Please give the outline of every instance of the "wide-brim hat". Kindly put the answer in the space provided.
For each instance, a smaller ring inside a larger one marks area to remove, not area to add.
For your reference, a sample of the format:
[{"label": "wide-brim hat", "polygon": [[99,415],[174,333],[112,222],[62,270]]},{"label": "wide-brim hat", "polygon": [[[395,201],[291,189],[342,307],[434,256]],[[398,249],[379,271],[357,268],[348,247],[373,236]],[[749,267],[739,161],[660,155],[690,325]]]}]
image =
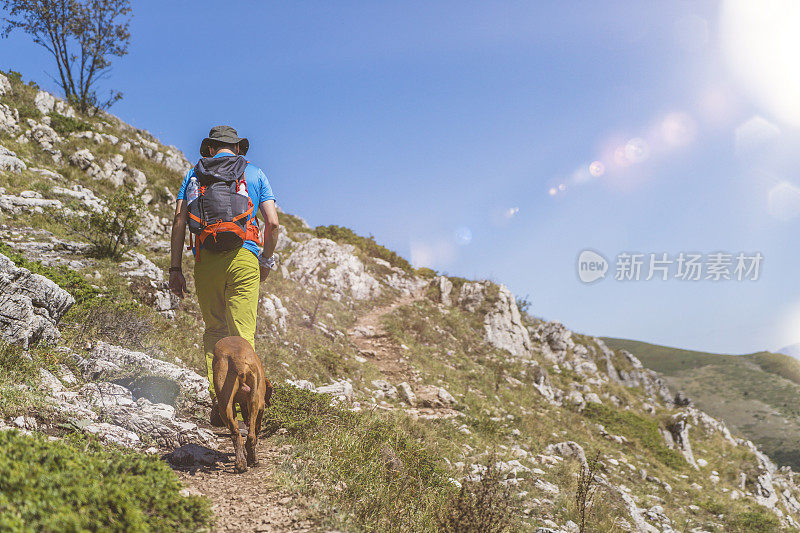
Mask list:
[{"label": "wide-brim hat", "polygon": [[231,144],[237,144],[239,147],[239,155],[245,156],[249,148],[249,142],[247,138],[239,138],[237,131],[232,126],[222,125],[211,128],[209,136],[201,142],[200,151],[201,157],[210,157],[210,145],[212,141],[221,142]]}]

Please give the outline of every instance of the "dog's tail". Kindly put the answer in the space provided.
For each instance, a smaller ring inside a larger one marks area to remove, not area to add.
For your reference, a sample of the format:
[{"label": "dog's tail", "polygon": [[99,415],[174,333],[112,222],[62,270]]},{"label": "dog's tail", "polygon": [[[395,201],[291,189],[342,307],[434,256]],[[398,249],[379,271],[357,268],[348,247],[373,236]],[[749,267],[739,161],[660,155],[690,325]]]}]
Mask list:
[{"label": "dog's tail", "polygon": [[241,392],[248,393],[252,390],[251,389],[246,383],[246,373],[241,371],[238,375],[238,379]]}]

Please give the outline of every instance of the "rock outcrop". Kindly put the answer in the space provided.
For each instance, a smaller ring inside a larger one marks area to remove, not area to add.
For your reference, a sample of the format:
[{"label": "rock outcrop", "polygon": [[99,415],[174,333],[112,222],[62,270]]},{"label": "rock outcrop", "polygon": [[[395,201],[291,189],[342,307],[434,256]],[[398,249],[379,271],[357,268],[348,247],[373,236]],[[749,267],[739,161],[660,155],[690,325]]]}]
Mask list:
[{"label": "rock outcrop", "polygon": [[207,406],[211,404],[208,379],[190,370],[154,357],[142,352],[137,352],[129,350],[103,342],[98,342],[88,357],[84,358],[75,355],[77,363],[85,379],[95,381],[102,379],[112,379],[127,371],[133,370],[167,378],[175,382],[183,394],[194,401]]},{"label": "rock outcrop", "polygon": [[5,255],[0,254],[0,336],[6,342],[18,344],[26,348],[37,343],[54,343],[61,337],[57,325],[62,316],[76,302],[72,296],[49,279],[17,266]]},{"label": "rock outcrop", "polygon": [[333,299],[338,301],[344,298],[363,300],[379,296],[381,292],[379,282],[366,271],[363,263],[355,254],[355,248],[351,245],[341,245],[329,239],[312,238],[298,245],[285,263],[290,278],[311,287],[330,290]]}]

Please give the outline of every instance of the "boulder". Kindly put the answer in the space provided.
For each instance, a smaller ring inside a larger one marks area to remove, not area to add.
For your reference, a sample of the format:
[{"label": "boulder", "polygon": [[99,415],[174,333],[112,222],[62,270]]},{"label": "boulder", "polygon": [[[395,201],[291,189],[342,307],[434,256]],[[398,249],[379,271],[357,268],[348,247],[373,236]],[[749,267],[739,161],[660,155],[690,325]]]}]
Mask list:
[{"label": "boulder", "polygon": [[352,401],[353,395],[353,387],[349,382],[342,380],[334,383],[316,388],[316,392],[320,394],[331,394],[336,400],[349,402]]},{"label": "boulder", "polygon": [[424,386],[419,389],[416,394],[416,403],[424,407],[431,408],[445,408],[450,407],[456,404],[456,400],[446,389],[435,386]]},{"label": "boulder", "polygon": [[667,446],[674,449],[677,449],[694,469],[699,469],[694,457],[689,439],[688,433],[690,426],[687,422],[687,415],[684,413],[678,413],[672,416],[663,433]]},{"label": "boulder", "polygon": [[4,74],[0,73],[0,96],[4,96],[12,90],[10,82]]},{"label": "boulder", "polygon": [[0,170],[2,170],[19,173],[28,168],[24,161],[16,156],[16,153],[9,150],[2,146],[0,146]]},{"label": "boulder", "polygon": [[286,318],[288,315],[288,311],[284,306],[280,298],[275,295],[267,294],[261,299],[261,308],[264,314],[270,321],[270,326],[274,332],[281,331],[286,331],[287,326],[286,322]]},{"label": "boulder", "polygon": [[530,353],[531,343],[528,332],[522,321],[521,316],[513,294],[502,284],[499,288],[498,298],[484,317],[484,340],[494,347],[508,351],[513,357],[529,357]]},{"label": "boulder", "polygon": [[112,378],[124,369],[129,368],[139,371],[171,379],[179,386],[183,394],[195,401],[205,405],[211,405],[208,379],[190,370],[156,358],[142,352],[137,352],[129,350],[103,342],[98,342],[88,358],[77,361],[85,379],[94,380],[101,378]]},{"label": "boulder", "polygon": [[325,288],[333,293],[333,299],[351,298],[355,300],[362,300],[374,298],[380,295],[380,286],[377,280],[365,271],[364,263],[355,255],[355,248],[351,245],[340,245],[329,239],[312,238],[298,245],[285,263],[290,278],[306,286],[320,289]]},{"label": "boulder", "polygon": [[398,383],[397,388],[400,399],[402,400],[412,407],[416,405],[417,402],[416,397],[410,385],[406,382],[403,382],[399,384]]},{"label": "boulder", "polygon": [[52,112],[55,106],[55,97],[51,94],[45,91],[39,91],[34,99],[34,105],[43,115],[47,115]]},{"label": "boulder", "polygon": [[566,441],[549,445],[545,449],[543,454],[550,455],[556,455],[565,458],[576,458],[583,466],[587,466],[587,460],[583,448],[577,443],[573,441]]},{"label": "boulder", "polygon": [[19,117],[18,110],[10,107],[4,104],[0,104],[0,132],[5,132],[11,134],[15,134],[19,132]]},{"label": "boulder", "polygon": [[60,143],[62,140],[55,131],[50,126],[43,123],[33,123],[30,132],[31,138],[40,145],[43,150],[50,151],[55,150],[55,144]]},{"label": "boulder", "polygon": [[447,306],[452,305],[451,295],[453,287],[453,283],[445,276],[437,276],[429,283],[437,292],[440,303]]},{"label": "boulder", "polygon": [[61,337],[56,324],[75,301],[71,295],[53,282],[41,275],[35,274],[24,268],[18,267],[4,255],[0,254],[0,338],[7,342],[21,345],[25,348],[37,343],[54,343]]},{"label": "boulder", "polygon": [[225,455],[211,448],[193,443],[188,443],[177,448],[163,457],[172,465],[182,467],[205,466],[212,466],[225,460]]}]

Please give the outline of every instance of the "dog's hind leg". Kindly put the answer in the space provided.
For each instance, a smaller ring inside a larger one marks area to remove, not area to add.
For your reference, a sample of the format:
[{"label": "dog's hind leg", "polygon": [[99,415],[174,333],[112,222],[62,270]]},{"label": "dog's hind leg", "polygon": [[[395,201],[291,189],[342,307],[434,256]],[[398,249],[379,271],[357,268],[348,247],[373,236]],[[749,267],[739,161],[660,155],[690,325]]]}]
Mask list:
[{"label": "dog's hind leg", "polygon": [[247,408],[248,416],[248,433],[246,445],[247,457],[247,462],[248,466],[257,466],[258,464],[256,453],[257,438],[260,425],[260,415],[264,408],[259,409],[261,403],[257,395],[257,388],[253,386],[253,391],[250,395]]},{"label": "dog's hind leg", "polygon": [[225,390],[230,393],[226,396],[227,402],[225,405],[225,414],[224,419],[230,431],[235,454],[235,472],[240,473],[247,471],[247,465],[242,437],[239,432],[239,426],[237,421],[234,403],[238,385],[235,380],[226,379]]}]

